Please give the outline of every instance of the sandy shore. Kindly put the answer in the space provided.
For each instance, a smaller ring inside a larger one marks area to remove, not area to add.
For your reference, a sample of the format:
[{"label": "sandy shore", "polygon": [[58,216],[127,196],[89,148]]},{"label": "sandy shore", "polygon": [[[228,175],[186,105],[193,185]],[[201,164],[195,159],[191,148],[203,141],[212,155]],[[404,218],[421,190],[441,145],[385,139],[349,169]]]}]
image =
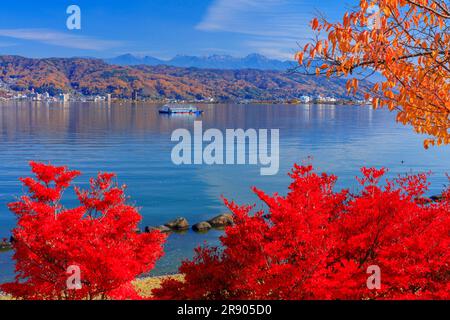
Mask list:
[{"label": "sandy shore", "polygon": [[172,278],[172,279],[181,280],[183,279],[183,276],[179,274],[175,274],[177,275],[162,276],[158,277],[151,277],[139,279],[135,280],[133,284],[138,292],[139,292],[141,296],[146,297],[151,297],[151,291],[156,288],[160,287],[161,282],[165,279]]}]

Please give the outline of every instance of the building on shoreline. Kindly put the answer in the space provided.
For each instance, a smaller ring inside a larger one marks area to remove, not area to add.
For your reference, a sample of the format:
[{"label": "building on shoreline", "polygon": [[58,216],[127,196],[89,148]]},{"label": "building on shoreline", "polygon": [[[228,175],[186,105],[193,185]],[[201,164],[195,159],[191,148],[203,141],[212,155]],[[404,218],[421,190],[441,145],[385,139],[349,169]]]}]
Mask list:
[{"label": "building on shoreline", "polygon": [[327,104],[332,103],[336,103],[339,101],[334,97],[328,97],[330,96],[323,97],[322,95],[318,95],[315,99],[315,103],[320,104],[322,103]]},{"label": "building on shoreline", "polygon": [[311,102],[312,100],[312,98],[310,96],[304,95],[299,98],[299,99],[301,103],[307,104]]},{"label": "building on shoreline", "polygon": [[59,95],[59,100],[62,102],[68,102],[70,99],[70,95],[67,93],[63,93]]}]

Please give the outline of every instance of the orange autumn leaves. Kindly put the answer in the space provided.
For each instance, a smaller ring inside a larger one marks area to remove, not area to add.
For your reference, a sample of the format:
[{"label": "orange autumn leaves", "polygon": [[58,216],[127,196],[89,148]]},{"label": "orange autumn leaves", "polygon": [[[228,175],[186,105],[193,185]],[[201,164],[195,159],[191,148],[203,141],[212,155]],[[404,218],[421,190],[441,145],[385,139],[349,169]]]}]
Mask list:
[{"label": "orange autumn leaves", "polygon": [[[321,75],[350,77],[347,86],[348,92],[364,90],[367,99],[372,98],[373,108],[386,107],[397,112],[397,121],[412,126],[416,132],[431,136],[424,141],[424,146],[450,144],[450,5],[448,0],[361,0],[358,9],[345,14],[341,22],[332,23],[324,19],[314,19],[310,25],[318,34],[317,40],[306,45],[303,50],[296,55],[299,64],[304,67],[306,73]],[[384,77],[370,88],[360,88],[358,78],[376,72]]]}]

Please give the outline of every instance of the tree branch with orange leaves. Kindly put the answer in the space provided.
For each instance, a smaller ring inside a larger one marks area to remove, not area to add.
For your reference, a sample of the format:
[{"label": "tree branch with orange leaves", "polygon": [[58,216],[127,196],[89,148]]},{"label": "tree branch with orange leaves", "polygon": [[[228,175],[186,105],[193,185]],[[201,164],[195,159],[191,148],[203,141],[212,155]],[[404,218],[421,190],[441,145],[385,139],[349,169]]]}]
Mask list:
[{"label": "tree branch with orange leaves", "polygon": [[347,88],[349,92],[361,90],[356,73],[361,70],[379,73],[383,77],[369,88],[364,88],[366,99],[372,98],[373,108],[386,107],[397,113],[397,121],[413,127],[416,132],[428,135],[424,142],[424,146],[450,144],[450,2],[446,0],[361,0],[358,8],[346,13],[341,22],[332,23],[323,18],[315,18],[311,23],[311,28],[317,32],[316,40],[305,45],[302,51],[297,53],[296,58],[303,73],[310,74],[344,77],[349,77]]}]

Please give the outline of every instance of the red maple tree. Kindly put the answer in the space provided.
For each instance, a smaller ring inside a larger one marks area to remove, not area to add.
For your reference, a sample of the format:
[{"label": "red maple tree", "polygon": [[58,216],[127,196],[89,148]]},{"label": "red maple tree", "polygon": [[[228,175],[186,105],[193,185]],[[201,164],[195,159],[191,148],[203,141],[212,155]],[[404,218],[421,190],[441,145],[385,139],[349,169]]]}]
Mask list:
[{"label": "red maple tree", "polygon": [[[67,209],[61,203],[63,193],[80,173],[66,168],[31,162],[31,168],[36,177],[21,178],[23,185],[28,188],[29,194],[21,197],[19,201],[9,204],[10,210],[18,216],[17,226],[13,232],[16,266],[16,278],[14,282],[1,285],[0,289],[16,298],[31,299],[87,299],[110,298],[115,299],[140,298],[131,283],[138,275],[150,271],[163,253],[162,246],[166,238],[158,231],[140,234],[136,231],[141,218],[136,208],[127,204],[127,198],[124,193],[124,187],[119,187],[114,181],[115,174],[100,173],[97,178],[90,180],[90,190],[75,189],[80,204],[77,208]],[[81,288],[68,287],[71,266],[78,268],[80,272]]]},{"label": "red maple tree", "polygon": [[[227,228],[221,240],[224,249],[213,247],[199,247],[193,260],[183,262],[180,271],[184,276],[184,281],[171,279],[164,281],[162,287],[153,291],[158,299],[449,299],[450,292],[450,188],[444,191],[440,202],[432,202],[423,196],[428,187],[427,174],[400,177],[380,184],[386,170],[362,169],[362,177],[358,179],[362,190],[355,195],[346,190],[335,192],[334,188],[337,178],[332,175],[315,173],[310,165],[296,166],[291,174],[293,180],[285,197],[277,195],[269,196],[255,188],[256,195],[268,205],[269,212],[259,211],[251,215],[253,206],[239,206],[232,202],[225,201],[234,215],[235,225]],[[368,279],[372,274],[367,272],[373,265],[380,269],[381,288],[368,287]]]}]

